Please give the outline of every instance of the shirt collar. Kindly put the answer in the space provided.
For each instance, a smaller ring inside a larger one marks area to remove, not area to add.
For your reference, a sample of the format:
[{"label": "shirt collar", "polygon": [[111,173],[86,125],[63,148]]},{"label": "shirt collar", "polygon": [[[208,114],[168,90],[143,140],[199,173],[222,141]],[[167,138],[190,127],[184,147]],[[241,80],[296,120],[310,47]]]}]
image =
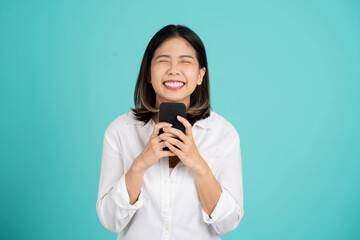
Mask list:
[{"label": "shirt collar", "polygon": [[204,128],[206,129],[211,128],[211,122],[210,118],[214,117],[213,116],[213,111],[210,111],[210,116],[204,119],[203,119],[196,121],[193,127],[196,126],[200,126],[198,127]]}]

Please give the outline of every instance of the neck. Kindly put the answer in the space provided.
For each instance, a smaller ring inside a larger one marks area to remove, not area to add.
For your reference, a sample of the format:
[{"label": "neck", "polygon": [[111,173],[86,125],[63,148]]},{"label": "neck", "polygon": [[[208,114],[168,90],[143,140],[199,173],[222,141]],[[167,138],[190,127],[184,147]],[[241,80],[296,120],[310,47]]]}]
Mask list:
[{"label": "neck", "polygon": [[155,123],[156,125],[159,121],[159,112],[155,113],[153,113],[152,118],[152,119]]}]

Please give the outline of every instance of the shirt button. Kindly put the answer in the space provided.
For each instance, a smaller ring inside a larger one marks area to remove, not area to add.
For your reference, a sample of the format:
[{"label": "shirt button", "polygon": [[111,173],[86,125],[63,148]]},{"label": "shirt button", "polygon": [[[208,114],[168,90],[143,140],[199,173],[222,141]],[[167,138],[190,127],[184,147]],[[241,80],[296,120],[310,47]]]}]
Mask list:
[{"label": "shirt button", "polygon": [[171,180],[171,183],[174,184],[175,182],[175,180]]},{"label": "shirt button", "polygon": [[172,208],[172,204],[170,202],[169,207]]},{"label": "shirt button", "polygon": [[165,226],[165,230],[167,230],[168,232],[169,228],[168,226],[167,226]]}]

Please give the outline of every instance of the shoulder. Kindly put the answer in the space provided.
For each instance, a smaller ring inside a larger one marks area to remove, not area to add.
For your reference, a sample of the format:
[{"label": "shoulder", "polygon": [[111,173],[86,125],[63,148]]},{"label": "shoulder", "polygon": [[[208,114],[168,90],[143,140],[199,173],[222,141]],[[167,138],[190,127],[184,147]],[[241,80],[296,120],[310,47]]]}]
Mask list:
[{"label": "shoulder", "polygon": [[209,126],[212,131],[217,132],[220,134],[222,134],[230,137],[231,136],[235,138],[239,138],[239,136],[238,132],[235,127],[231,122],[221,115],[215,112],[216,111],[211,111],[210,114],[209,118],[208,116],[209,122]]},{"label": "shoulder", "polygon": [[120,131],[120,129],[128,129],[126,128],[130,126],[141,125],[142,123],[143,122],[136,120],[132,112],[131,111],[120,115],[117,117],[112,121],[110,123],[105,130],[109,132]]},{"label": "shoulder", "polygon": [[236,130],[233,124],[224,117],[216,112],[214,111],[210,111],[210,116],[206,119],[209,119],[209,124],[211,128],[225,130],[236,131]]}]

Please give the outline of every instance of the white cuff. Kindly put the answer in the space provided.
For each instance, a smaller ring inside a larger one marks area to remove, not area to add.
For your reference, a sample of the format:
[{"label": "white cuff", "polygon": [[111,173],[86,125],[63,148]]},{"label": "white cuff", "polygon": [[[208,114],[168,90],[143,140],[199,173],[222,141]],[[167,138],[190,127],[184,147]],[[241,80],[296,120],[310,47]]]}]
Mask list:
[{"label": "white cuff", "polygon": [[224,220],[234,212],[235,208],[236,207],[235,202],[227,191],[228,190],[222,189],[222,192],[216,206],[211,214],[211,219],[209,216],[203,208],[201,209],[203,217],[204,222],[208,224],[211,224],[223,221]]},{"label": "white cuff", "polygon": [[141,189],[141,191],[137,201],[132,205],[130,203],[130,198],[127,190],[125,178],[125,173],[120,179],[114,186],[111,194],[112,198],[115,203],[119,208],[118,210],[121,217],[125,217],[128,216],[132,217],[138,209],[142,207],[144,203],[143,194]]}]

